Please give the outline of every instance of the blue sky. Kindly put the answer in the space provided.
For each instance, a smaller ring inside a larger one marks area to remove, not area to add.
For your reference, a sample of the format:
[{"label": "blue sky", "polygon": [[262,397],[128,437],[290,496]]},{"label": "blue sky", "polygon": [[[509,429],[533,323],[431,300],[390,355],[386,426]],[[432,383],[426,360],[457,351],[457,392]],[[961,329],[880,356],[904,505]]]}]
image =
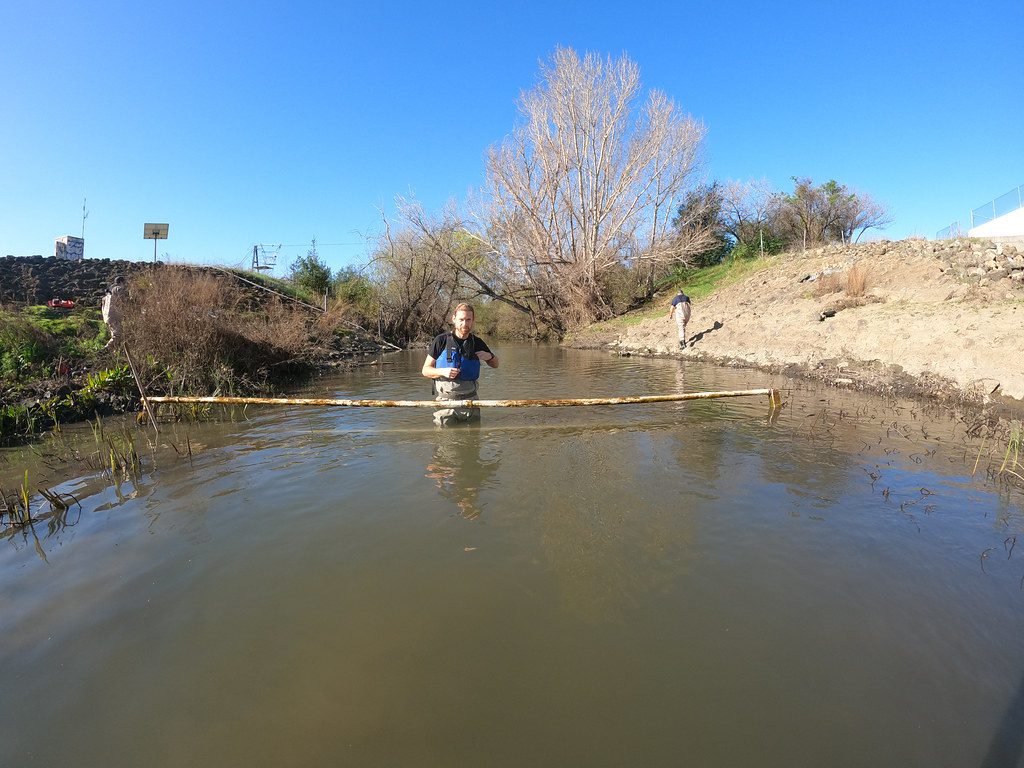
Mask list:
[{"label": "blue sky", "polygon": [[600,2],[438,3],[223,3],[63,2],[8,0],[0,6],[0,254],[52,254],[55,236],[81,234],[83,197],[90,213],[85,223],[86,258],[152,259],[153,242],[141,239],[144,222],[170,222],[170,238],[158,243],[158,254],[180,262],[247,264],[254,243],[283,244],[282,264],[304,254],[313,236],[331,268],[364,263],[380,226],[379,207],[393,215],[393,196],[414,194],[431,211],[481,185],[484,151],[514,128],[517,95],[537,82],[538,66],[558,45],[634,59],[646,87],[662,90],[707,127],[705,176],[709,179],[764,179],[787,191],[793,175],[836,179],[887,204],[895,217],[885,236],[935,235],[936,231],[1024,181],[1024,1],[994,0],[971,7],[951,2],[676,2],[637,4]]}]

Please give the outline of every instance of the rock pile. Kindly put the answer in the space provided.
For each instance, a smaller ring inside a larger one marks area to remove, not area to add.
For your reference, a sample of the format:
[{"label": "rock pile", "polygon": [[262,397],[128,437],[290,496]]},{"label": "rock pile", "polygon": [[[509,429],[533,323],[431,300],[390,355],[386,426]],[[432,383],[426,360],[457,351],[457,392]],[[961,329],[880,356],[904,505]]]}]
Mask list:
[{"label": "rock pile", "polygon": [[954,276],[966,282],[976,282],[983,286],[1006,280],[1010,286],[1024,287],[1024,253],[1017,245],[981,240],[956,239],[930,243],[935,257],[941,260],[945,266],[940,268],[944,272],[951,271]]},{"label": "rock pile", "polygon": [[1024,289],[1024,244],[997,242],[985,239],[960,238],[944,240],[928,240],[912,238],[899,241],[884,240],[854,245],[832,244],[789,254],[790,259],[809,261],[816,257],[824,257],[827,267],[817,274],[807,274],[802,280],[812,281],[822,276],[843,272],[858,263],[869,265],[880,256],[929,257],[939,261],[939,271],[962,283],[992,290],[1014,291]]},{"label": "rock pile", "polygon": [[[50,299],[71,299],[77,306],[99,308],[102,298],[114,276],[121,275],[128,279],[134,275],[156,269],[186,270],[195,273],[208,273],[230,280],[223,271],[215,268],[190,265],[166,265],[161,262],[157,263],[102,259],[89,259],[74,261],[36,255],[20,257],[10,256],[0,257],[0,302],[35,305],[43,304]],[[238,281],[234,286],[242,293],[249,307],[259,306],[268,301],[271,294],[254,286]]]},{"label": "rock pile", "polygon": [[150,264],[106,259],[92,259],[76,261],[39,256],[15,257],[0,257],[0,302],[11,302],[33,304],[42,304],[53,298],[74,300],[77,305],[98,307],[109,282],[117,275],[129,276],[133,273],[152,268]]}]

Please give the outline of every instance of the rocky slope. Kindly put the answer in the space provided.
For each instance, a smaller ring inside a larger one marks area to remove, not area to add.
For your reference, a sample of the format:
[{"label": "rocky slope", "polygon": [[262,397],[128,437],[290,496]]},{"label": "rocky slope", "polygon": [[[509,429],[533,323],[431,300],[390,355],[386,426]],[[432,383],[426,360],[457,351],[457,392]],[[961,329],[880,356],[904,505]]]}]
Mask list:
[{"label": "rocky slope", "polygon": [[[809,376],[843,386],[980,403],[1000,401],[1018,412],[1024,404],[1024,247],[973,240],[928,241],[913,239],[896,242],[884,241],[852,246],[833,246],[772,257],[761,270],[694,303],[689,332],[694,341],[690,347],[679,350],[674,322],[667,317],[670,295],[657,298],[660,307],[639,312],[632,322],[597,325],[571,339],[570,346],[605,347],[623,354],[671,356]],[[866,276],[866,290],[847,289],[851,269]]]}]

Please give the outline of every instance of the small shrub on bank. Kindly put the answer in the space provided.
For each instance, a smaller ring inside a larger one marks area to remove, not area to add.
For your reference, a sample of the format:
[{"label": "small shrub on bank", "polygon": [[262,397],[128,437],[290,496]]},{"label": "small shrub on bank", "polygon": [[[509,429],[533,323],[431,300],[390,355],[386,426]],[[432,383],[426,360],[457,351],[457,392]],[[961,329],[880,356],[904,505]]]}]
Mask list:
[{"label": "small shrub on bank", "polygon": [[335,300],[347,308],[347,319],[360,324],[370,324],[375,322],[376,314],[375,303],[376,299],[374,286],[369,279],[350,268],[351,269],[340,270],[334,280],[333,287],[333,293]]},{"label": "small shrub on bank", "polygon": [[841,279],[837,273],[821,275],[815,282],[812,291],[813,295],[818,298],[840,292],[843,289]]},{"label": "small shrub on bank", "polygon": [[860,264],[850,269],[846,276],[846,286],[845,291],[848,296],[853,297],[858,297],[866,294],[869,283],[869,278],[868,269]]},{"label": "small shrub on bank", "polygon": [[134,279],[130,284],[124,314],[125,340],[132,354],[167,370],[172,387],[188,391],[245,391],[265,386],[273,380],[301,372],[318,351],[322,329],[313,328],[308,311],[273,299],[257,311],[244,311],[245,295],[233,283],[222,277],[207,274],[196,275],[182,270],[166,269]]}]

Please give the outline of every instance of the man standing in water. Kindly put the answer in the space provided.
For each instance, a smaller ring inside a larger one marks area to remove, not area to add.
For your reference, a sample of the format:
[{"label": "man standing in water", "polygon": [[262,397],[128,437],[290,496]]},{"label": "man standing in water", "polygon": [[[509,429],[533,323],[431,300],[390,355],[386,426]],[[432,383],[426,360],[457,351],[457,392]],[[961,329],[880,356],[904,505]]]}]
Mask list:
[{"label": "man standing in water", "polygon": [[[477,399],[477,382],[479,378],[481,361],[493,368],[498,368],[499,361],[484,341],[471,332],[475,321],[475,314],[472,305],[460,302],[452,316],[453,330],[435,337],[422,368],[422,375],[434,380],[435,399],[439,401]],[[466,421],[479,417],[479,408],[448,408],[434,412],[434,422],[442,426],[454,421]]]},{"label": "man standing in water", "polygon": [[675,319],[678,331],[680,348],[686,348],[686,327],[691,315],[691,305],[690,298],[680,289],[671,302],[669,317]]}]

